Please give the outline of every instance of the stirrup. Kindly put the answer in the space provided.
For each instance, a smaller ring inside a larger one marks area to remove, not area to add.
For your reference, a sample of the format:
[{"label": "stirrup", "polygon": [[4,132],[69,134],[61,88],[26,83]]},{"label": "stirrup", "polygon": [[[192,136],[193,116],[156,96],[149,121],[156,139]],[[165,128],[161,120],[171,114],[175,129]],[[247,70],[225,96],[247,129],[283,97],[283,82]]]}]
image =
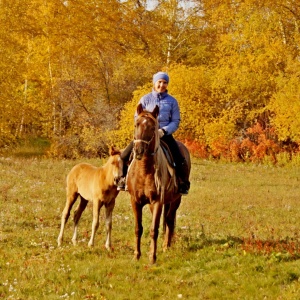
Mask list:
[{"label": "stirrup", "polygon": [[117,185],[117,190],[120,191],[125,191],[126,189],[126,185],[125,187],[126,183],[126,177],[122,177],[119,181]]},{"label": "stirrup", "polygon": [[187,196],[189,191],[187,190],[180,190],[179,193],[183,196]]},{"label": "stirrup", "polygon": [[187,184],[182,183],[179,185],[178,192],[183,196],[189,195],[188,194],[189,190],[186,185]]}]

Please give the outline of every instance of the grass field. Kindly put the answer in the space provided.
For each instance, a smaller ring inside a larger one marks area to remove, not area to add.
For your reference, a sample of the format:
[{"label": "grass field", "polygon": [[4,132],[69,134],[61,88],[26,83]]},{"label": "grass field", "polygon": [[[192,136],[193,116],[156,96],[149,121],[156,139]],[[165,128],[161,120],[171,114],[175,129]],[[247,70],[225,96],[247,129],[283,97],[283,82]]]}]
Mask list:
[{"label": "grass field", "polygon": [[[91,229],[92,213],[90,204],[84,213],[79,226],[79,242],[77,246],[72,246],[72,219],[67,223],[63,247],[57,249],[56,242],[59,231],[61,213],[65,203],[65,178],[70,168],[80,161],[59,161],[42,159],[0,158],[0,299],[168,299],[300,299],[300,233],[299,229],[300,211],[300,167],[278,167],[262,165],[218,163],[194,159],[192,164],[191,189],[190,194],[182,200],[178,213],[175,242],[172,248],[165,254],[159,246],[157,263],[151,267],[148,262],[150,212],[145,206],[144,221],[144,234],[142,240],[142,257],[140,261],[133,261],[134,231],[133,217],[128,194],[122,191],[118,197],[113,219],[113,252],[107,252],[105,248],[104,211],[101,211],[101,224],[92,249],[87,247]],[[100,166],[103,161],[93,159],[88,162]]]}]

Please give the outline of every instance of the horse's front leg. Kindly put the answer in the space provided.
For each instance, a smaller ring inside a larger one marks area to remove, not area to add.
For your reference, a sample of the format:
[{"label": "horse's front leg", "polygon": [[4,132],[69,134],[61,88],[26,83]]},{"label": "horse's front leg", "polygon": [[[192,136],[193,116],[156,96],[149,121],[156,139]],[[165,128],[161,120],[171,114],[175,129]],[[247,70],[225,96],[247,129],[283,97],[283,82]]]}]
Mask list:
[{"label": "horse's front leg", "polygon": [[93,199],[93,215],[92,228],[91,237],[89,241],[88,246],[90,247],[94,246],[94,240],[97,229],[98,231],[99,225],[99,216],[100,210],[103,204],[103,203],[101,200],[97,199]]},{"label": "horse's front leg", "polygon": [[105,246],[108,251],[112,250],[111,249],[111,240],[112,222],[112,215],[115,204],[115,199],[112,199],[110,202],[105,205],[106,209],[106,241]]},{"label": "horse's front leg", "polygon": [[142,210],[143,206],[141,204],[137,203],[134,197],[131,197],[131,203],[134,215],[135,221],[135,231],[136,241],[135,245],[134,258],[138,261],[141,256],[141,237],[143,233],[142,218]]},{"label": "horse's front leg", "polygon": [[159,232],[160,216],[161,218],[162,208],[162,204],[158,201],[151,204],[152,220],[150,231],[151,242],[150,247],[149,260],[151,264],[154,264],[156,261],[157,241]]}]

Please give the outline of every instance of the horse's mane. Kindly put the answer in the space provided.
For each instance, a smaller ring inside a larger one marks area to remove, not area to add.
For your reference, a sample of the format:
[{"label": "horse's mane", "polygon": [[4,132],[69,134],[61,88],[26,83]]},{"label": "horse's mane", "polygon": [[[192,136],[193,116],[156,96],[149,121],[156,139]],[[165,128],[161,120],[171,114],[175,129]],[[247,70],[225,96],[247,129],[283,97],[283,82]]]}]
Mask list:
[{"label": "horse's mane", "polygon": [[[155,122],[156,126],[155,131],[155,149],[157,149],[154,157],[155,163],[155,172],[154,176],[155,184],[157,191],[158,194],[160,194],[160,201],[164,203],[165,193],[166,191],[171,188],[176,186],[176,180],[174,171],[169,164],[168,160],[165,156],[164,152],[160,143],[160,138],[158,132],[159,126],[157,118],[155,118]],[[168,175],[171,176],[171,180],[168,180]],[[173,180],[173,185],[172,183]]]}]

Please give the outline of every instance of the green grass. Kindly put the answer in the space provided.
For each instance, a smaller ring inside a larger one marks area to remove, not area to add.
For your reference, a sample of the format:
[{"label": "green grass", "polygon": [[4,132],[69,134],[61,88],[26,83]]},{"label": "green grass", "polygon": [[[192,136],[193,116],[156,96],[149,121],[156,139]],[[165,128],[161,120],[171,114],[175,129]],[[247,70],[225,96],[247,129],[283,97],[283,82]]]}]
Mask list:
[{"label": "green grass", "polygon": [[[72,220],[70,219],[66,227],[63,247],[57,249],[56,242],[59,231],[61,213],[65,203],[65,178],[71,167],[80,161],[63,161],[15,158],[0,158],[0,299],[171,299],[300,299],[300,242],[299,223],[300,169],[296,167],[280,167],[248,164],[228,164],[193,159],[190,194],[182,200],[178,213],[175,242],[172,248],[165,254],[159,246],[157,263],[151,267],[148,262],[150,213],[147,206],[144,210],[144,234],[142,240],[142,257],[139,262],[133,261],[134,223],[128,193],[122,192],[118,197],[113,219],[113,252],[107,252],[105,248],[104,211],[101,211],[101,224],[95,240],[95,247],[91,249],[87,247],[91,229],[91,206],[84,212],[79,227],[79,242],[77,246],[72,246]],[[104,162],[95,159],[88,162],[99,165]]]}]

